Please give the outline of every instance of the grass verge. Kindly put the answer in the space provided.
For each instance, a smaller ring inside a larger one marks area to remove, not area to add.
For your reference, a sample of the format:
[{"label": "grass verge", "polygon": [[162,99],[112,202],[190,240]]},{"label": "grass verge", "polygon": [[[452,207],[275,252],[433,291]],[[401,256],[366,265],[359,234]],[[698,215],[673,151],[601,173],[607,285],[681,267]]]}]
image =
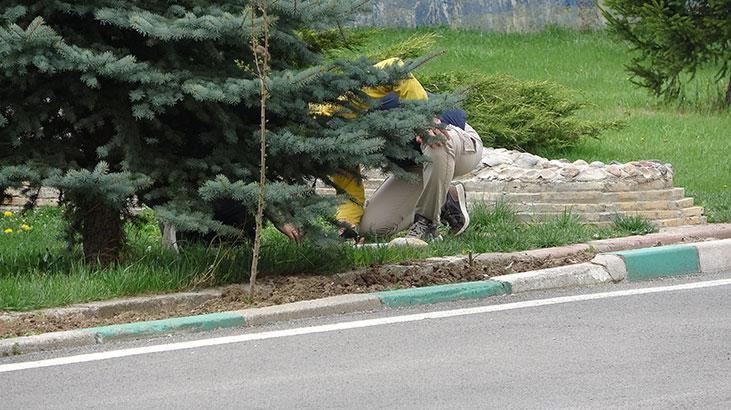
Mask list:
[{"label": "grass verge", "polygon": [[[66,249],[64,242],[59,239],[63,226],[59,208],[43,208],[29,213],[0,219],[7,226],[26,224],[33,229],[0,235],[0,310],[27,310],[128,296],[179,291],[246,281],[251,257],[249,244],[238,246],[214,246],[192,245],[183,247],[179,254],[160,248],[158,228],[150,214],[144,223],[127,225],[128,245],[125,259],[119,263],[101,268],[78,263],[79,249]],[[315,274],[341,272],[349,269],[445,255],[494,252],[506,252],[579,243],[594,239],[631,235],[639,232],[630,224],[602,229],[582,224],[577,216],[568,212],[544,223],[523,223],[508,206],[500,204],[493,209],[480,205],[471,211],[472,224],[464,234],[458,237],[448,237],[424,249],[379,247],[357,248],[344,244],[323,249],[310,243],[295,244],[272,228],[265,230],[261,265],[262,275]]]}]

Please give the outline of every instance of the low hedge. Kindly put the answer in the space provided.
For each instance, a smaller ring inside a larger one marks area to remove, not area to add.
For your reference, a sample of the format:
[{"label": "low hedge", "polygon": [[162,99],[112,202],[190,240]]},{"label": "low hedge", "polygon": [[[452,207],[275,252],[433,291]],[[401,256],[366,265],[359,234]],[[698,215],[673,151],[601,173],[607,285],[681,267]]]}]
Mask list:
[{"label": "low hedge", "polygon": [[568,90],[558,84],[546,81],[525,81],[503,74],[486,74],[466,72],[432,74],[418,76],[426,89],[433,93],[454,93],[465,92],[463,107],[468,113],[468,121],[482,137],[486,146],[506,148],[533,152],[539,149],[559,150],[573,147],[583,139],[597,137],[602,131],[620,126],[617,122],[593,121],[579,118],[575,115],[585,104],[573,98]]}]

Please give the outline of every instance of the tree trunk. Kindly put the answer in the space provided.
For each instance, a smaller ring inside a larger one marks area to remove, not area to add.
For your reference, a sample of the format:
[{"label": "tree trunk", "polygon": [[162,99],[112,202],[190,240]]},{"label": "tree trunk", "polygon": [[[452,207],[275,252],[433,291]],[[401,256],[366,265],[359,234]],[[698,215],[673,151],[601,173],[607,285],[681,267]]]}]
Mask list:
[{"label": "tree trunk", "polygon": [[88,263],[94,263],[107,264],[119,260],[124,242],[123,222],[119,210],[112,207],[102,202],[95,202],[79,210],[82,212],[82,227],[81,231],[85,261]]},{"label": "tree trunk", "polygon": [[728,84],[726,93],[725,100],[726,107],[731,107],[731,76],[729,79],[729,84]]}]

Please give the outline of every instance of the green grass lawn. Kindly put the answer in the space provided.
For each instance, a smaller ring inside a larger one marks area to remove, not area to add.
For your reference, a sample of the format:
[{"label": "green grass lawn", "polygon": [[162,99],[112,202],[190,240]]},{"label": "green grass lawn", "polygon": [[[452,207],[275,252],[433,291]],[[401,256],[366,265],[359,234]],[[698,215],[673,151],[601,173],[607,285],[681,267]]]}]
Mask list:
[{"label": "green grass lawn", "polygon": [[[577,32],[555,29],[540,33],[522,34],[487,33],[441,29],[436,31],[441,36],[435,48],[447,50],[447,54],[426,64],[415,74],[457,71],[475,71],[489,73],[505,73],[524,80],[551,80],[574,90],[577,96],[590,105],[580,114],[590,119],[621,120],[626,125],[621,129],[608,131],[598,139],[586,141],[574,149],[564,152],[537,152],[551,158],[585,159],[590,162],[597,160],[605,162],[616,160],[623,162],[642,159],[656,159],[671,163],[675,171],[675,185],[684,187],[704,207],[710,222],[731,222],[731,109],[722,111],[717,108],[718,94],[725,90],[726,82],[714,82],[714,70],[701,71],[688,89],[686,102],[682,104],[664,104],[630,82],[623,68],[630,58],[626,47],[602,31],[590,32]],[[434,30],[382,30],[373,35],[364,47],[365,51],[382,48],[405,39],[415,34]]]}]

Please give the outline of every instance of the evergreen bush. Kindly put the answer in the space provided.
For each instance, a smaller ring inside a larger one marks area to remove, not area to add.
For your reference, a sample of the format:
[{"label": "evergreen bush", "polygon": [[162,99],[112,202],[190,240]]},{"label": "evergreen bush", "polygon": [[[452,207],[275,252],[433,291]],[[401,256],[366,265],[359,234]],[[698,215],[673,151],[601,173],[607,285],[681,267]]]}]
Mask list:
[{"label": "evergreen bush", "polygon": [[326,32],[323,36],[305,36],[306,41],[313,43],[316,47],[325,51],[326,56],[332,59],[340,58],[349,59],[356,59],[363,54],[374,61],[379,61],[391,58],[411,59],[433,53],[437,42],[442,36],[436,32],[416,33],[401,41],[386,45],[379,44],[375,47],[368,43],[369,38],[377,34],[380,29],[364,29],[360,28]]},{"label": "evergreen bush", "polygon": [[642,2],[634,0],[604,0],[602,11],[611,32],[629,44],[633,52],[633,58],[627,69],[631,74],[633,83],[648,89],[656,95],[671,99],[678,98],[683,92],[683,73],[688,73],[691,80],[699,68],[705,66],[718,67],[716,81],[725,87],[724,102],[727,107],[731,105],[731,0],[659,0]]},{"label": "evergreen bush", "polygon": [[[204,232],[225,228],[213,218],[212,201],[232,198],[246,210],[244,225],[251,225],[256,206],[259,159],[259,82],[254,71],[250,39],[261,35],[262,19],[251,11],[254,1],[124,1],[28,2],[0,1],[0,190],[25,184],[60,188],[68,205],[72,239],[81,235],[86,259],[106,262],[118,259],[124,243],[123,221],[132,199],[154,207],[158,216],[183,229]],[[363,3],[359,0],[278,0],[269,2],[272,72],[269,78],[268,120],[267,217],[290,220],[303,228],[316,230],[315,216],[330,213],[329,202],[313,195],[310,182],[358,165],[401,171],[395,160],[419,157],[407,143],[430,126],[434,114],[450,104],[446,98],[389,111],[367,110],[351,103],[363,99],[362,87],[392,84],[407,75],[420,61],[377,70],[368,58],[326,62],[297,35],[303,30],[324,31],[345,23]],[[356,118],[313,116],[313,104],[327,104],[358,112]]]},{"label": "evergreen bush", "polygon": [[455,92],[464,94],[463,105],[469,116],[468,121],[482,137],[486,146],[506,148],[534,152],[539,149],[550,149],[554,150],[570,148],[583,139],[597,137],[602,131],[619,126],[616,122],[591,121],[579,118],[575,114],[585,105],[574,99],[566,89],[558,84],[546,81],[523,81],[507,75],[500,74],[490,75],[475,73],[456,72],[431,75],[420,75],[419,78],[426,89],[434,93]]}]

